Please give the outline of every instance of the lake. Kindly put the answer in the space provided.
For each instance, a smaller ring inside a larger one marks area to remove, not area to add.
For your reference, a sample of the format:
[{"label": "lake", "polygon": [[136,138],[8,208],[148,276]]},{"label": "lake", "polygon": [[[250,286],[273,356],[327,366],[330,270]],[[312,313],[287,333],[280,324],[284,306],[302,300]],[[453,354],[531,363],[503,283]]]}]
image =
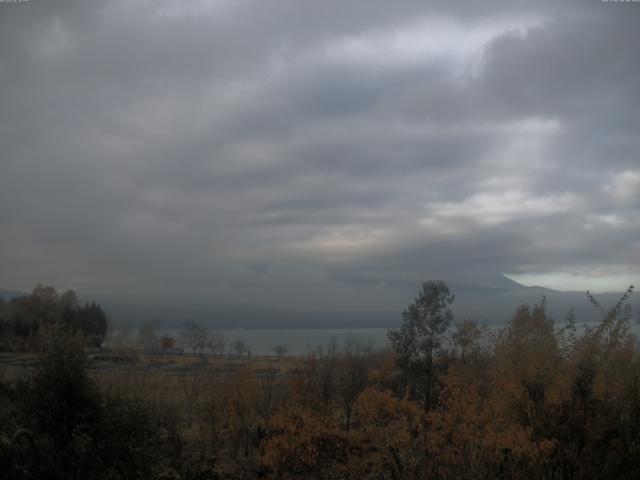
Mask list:
[{"label": "lake", "polygon": [[[325,348],[334,344],[340,351],[350,342],[358,342],[362,345],[370,346],[374,349],[381,349],[388,346],[387,328],[361,328],[359,329],[230,329],[216,330],[224,335],[226,342],[226,353],[231,352],[233,343],[239,340],[244,341],[253,355],[274,355],[273,348],[276,344],[286,346],[288,355],[305,355],[316,350],[320,347]],[[184,347],[179,329],[171,330],[159,330],[157,335],[169,335],[176,339],[177,346]],[[579,333],[586,327],[594,327],[597,323],[580,323],[576,325]],[[636,323],[632,323],[630,330],[640,338],[640,329]],[[492,330],[497,330],[504,327],[504,324],[488,327]],[[555,323],[556,330],[564,327],[564,323]]]},{"label": "lake", "polygon": [[[356,341],[376,349],[384,348],[387,344],[387,329],[381,328],[363,329],[234,329],[216,330],[224,335],[226,342],[226,352],[231,352],[233,343],[239,340],[244,341],[251,351],[252,355],[274,355],[273,346],[278,345],[286,346],[288,355],[305,355],[321,347],[325,348],[335,344],[339,351],[350,342]],[[158,331],[159,335],[169,335],[176,339],[177,346],[184,347],[179,329]]]}]

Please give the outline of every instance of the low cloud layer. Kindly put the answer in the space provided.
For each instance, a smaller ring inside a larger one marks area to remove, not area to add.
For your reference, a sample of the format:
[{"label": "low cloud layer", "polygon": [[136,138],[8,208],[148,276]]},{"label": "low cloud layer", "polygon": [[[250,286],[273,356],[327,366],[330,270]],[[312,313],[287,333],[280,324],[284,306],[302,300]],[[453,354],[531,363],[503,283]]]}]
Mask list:
[{"label": "low cloud layer", "polygon": [[432,278],[489,285],[504,271],[517,279],[535,278],[582,288],[592,279],[594,288],[624,290],[627,281],[640,275],[640,55],[640,4],[589,2],[493,2],[491,7],[475,2],[350,2],[245,1],[179,2],[159,1],[33,1],[0,4],[0,226],[0,287],[28,289],[38,281],[112,298],[342,309],[396,308],[403,306],[421,281]]}]

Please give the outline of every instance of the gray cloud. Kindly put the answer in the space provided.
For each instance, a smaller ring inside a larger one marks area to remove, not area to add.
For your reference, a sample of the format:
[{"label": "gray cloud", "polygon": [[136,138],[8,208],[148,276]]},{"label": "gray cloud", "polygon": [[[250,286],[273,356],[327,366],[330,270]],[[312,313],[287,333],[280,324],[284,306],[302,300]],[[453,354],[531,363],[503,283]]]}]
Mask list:
[{"label": "gray cloud", "polygon": [[640,274],[640,141],[637,134],[640,107],[638,5],[581,2],[492,2],[491,7],[474,2],[344,2],[192,2],[32,2],[0,5],[0,200],[0,286],[27,289],[39,281],[121,299],[176,300],[317,308],[400,308],[420,280],[437,277],[489,285],[499,273],[579,273],[584,276]]}]

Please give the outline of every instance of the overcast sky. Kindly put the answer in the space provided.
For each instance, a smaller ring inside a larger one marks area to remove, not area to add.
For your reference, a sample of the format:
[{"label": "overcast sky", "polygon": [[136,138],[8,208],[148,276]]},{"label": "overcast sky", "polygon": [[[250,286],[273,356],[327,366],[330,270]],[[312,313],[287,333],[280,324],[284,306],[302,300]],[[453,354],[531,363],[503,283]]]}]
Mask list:
[{"label": "overcast sky", "polygon": [[622,291],[640,275],[640,3],[581,1],[430,2],[265,0],[261,1],[32,1],[0,4],[0,287],[29,290],[38,282],[114,298],[177,301],[186,300],[316,308],[396,308],[418,289],[420,281],[435,278],[491,285],[499,274],[556,288]]}]

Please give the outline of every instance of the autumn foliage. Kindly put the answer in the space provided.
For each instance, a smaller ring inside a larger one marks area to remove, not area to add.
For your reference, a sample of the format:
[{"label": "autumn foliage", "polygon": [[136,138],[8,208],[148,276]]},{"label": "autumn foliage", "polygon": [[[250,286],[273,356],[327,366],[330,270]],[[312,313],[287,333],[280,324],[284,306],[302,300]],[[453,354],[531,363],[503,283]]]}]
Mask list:
[{"label": "autumn foliage", "polygon": [[[59,366],[22,388],[0,384],[0,460],[21,468],[15,452],[30,452],[24,440],[12,442],[11,435],[27,426],[41,449],[47,442],[59,452],[48,463],[63,471],[79,451],[95,451],[99,461],[121,462],[104,478],[351,479],[401,480],[426,479],[640,479],[640,354],[636,337],[631,332],[631,312],[626,302],[631,288],[610,311],[589,298],[602,313],[602,321],[588,329],[579,328],[572,313],[560,326],[549,317],[544,299],[537,305],[519,307],[505,328],[490,330],[465,320],[445,330],[434,324],[445,316],[417,307],[404,317],[413,327],[397,331],[395,345],[408,350],[376,352],[356,342],[339,349],[333,345],[300,358],[280,358],[259,369],[250,360],[234,358],[228,375],[207,367],[174,377],[180,395],[170,401],[165,388],[154,395],[146,375],[139,376],[132,396],[140,398],[145,391],[144,403],[113,402],[94,382],[82,374],[83,355],[60,352]],[[85,383],[74,382],[77,388],[54,388],[70,376],[65,364]],[[65,406],[73,403],[93,408],[77,409],[81,417],[70,417]],[[131,421],[136,429],[135,441],[149,448],[132,445],[128,431]],[[83,466],[85,472],[98,472],[102,465],[92,461]],[[402,332],[418,331],[422,337],[418,345]],[[433,287],[446,294],[442,284],[425,284],[425,289]],[[117,475],[131,470],[129,462],[138,474]],[[99,442],[112,446],[105,452]]]},{"label": "autumn foliage", "polygon": [[358,396],[350,430],[341,425],[338,407],[323,414],[296,404],[284,406],[270,421],[268,437],[264,443],[262,461],[273,478],[344,478],[409,479],[546,478],[551,479],[636,478],[640,473],[640,365],[636,339],[630,332],[630,311],[621,305],[603,314],[602,322],[590,330],[578,333],[573,318],[560,330],[548,316],[544,301],[532,308],[524,305],[516,311],[509,325],[496,333],[490,333],[469,322],[462,323],[453,335],[450,349],[433,360],[446,365],[445,373],[437,379],[438,400],[434,408],[424,409],[423,397],[413,398],[393,368],[393,354],[381,359],[370,368],[368,385]]}]

